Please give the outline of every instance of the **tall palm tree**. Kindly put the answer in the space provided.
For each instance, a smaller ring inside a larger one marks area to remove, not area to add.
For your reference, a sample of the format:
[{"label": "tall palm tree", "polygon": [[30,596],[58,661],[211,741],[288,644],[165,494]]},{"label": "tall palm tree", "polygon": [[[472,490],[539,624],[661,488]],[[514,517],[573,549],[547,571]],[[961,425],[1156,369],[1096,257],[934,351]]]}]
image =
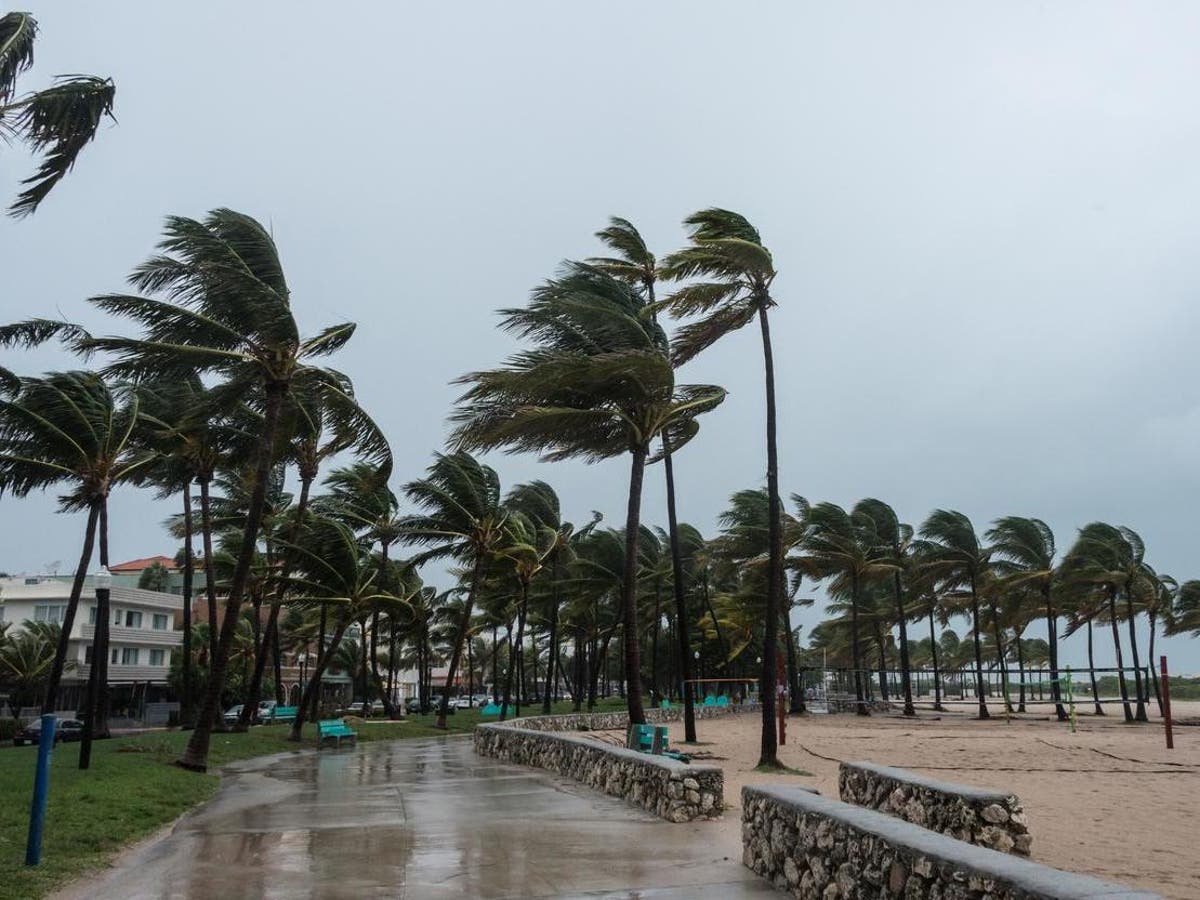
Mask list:
[{"label": "tall palm tree", "polygon": [[462,615],[453,640],[445,686],[435,727],[444,729],[455,676],[469,629],[477,592],[493,555],[503,541],[507,513],[502,506],[500,481],[496,471],[464,451],[451,454],[437,454],[425,477],[408,483],[404,488],[405,495],[420,511],[401,520],[400,542],[410,545],[425,545],[429,547],[409,560],[414,567],[435,559],[453,559],[468,568],[468,592]]},{"label": "tall palm tree", "polygon": [[469,386],[452,418],[457,424],[453,439],[463,449],[539,452],[546,461],[580,457],[592,462],[630,453],[631,463],[627,512],[623,607],[627,700],[632,723],[644,722],[639,672],[640,658],[637,636],[636,567],[643,475],[652,442],[667,429],[685,430],[689,421],[720,404],[725,390],[714,386],[676,386],[672,365],[661,352],[662,330],[650,319],[643,297],[631,286],[593,267],[570,262],[561,276],[535,289],[528,307],[502,311],[504,328],[532,341],[533,347],[512,357],[502,368],[471,373],[459,380]]},{"label": "tall palm tree", "polygon": [[113,487],[132,479],[153,461],[153,454],[137,451],[132,437],[138,424],[138,397],[124,399],[98,374],[76,371],[19,379],[16,393],[0,397],[0,497],[9,492],[17,497],[60,486],[59,509],[64,512],[88,511],[84,539],[42,704],[42,714],[52,714],[67,656],[70,636],[92,555],[99,537],[101,565],[107,565],[107,499]]},{"label": "tall palm tree", "polygon": [[880,545],[884,547],[897,567],[891,574],[891,583],[899,640],[898,644],[901,673],[901,688],[903,695],[903,714],[910,717],[916,714],[913,702],[911,678],[911,665],[907,627],[909,614],[906,608],[906,584],[912,580],[914,563],[911,550],[913,539],[913,526],[901,522],[891,506],[880,500],[869,498],[860,501],[855,506],[852,514],[865,517],[872,523]]},{"label": "tall palm tree", "polygon": [[[524,643],[525,628],[528,611],[530,583],[543,569],[557,542],[557,531],[537,523],[520,511],[510,509],[505,522],[503,538],[495,551],[497,559],[507,564],[519,587],[517,610],[517,629],[514,646],[518,650],[515,660],[519,660]],[[514,667],[510,667],[506,680],[500,715],[502,721],[506,716],[511,694]],[[520,717],[520,699],[523,693],[519,683],[514,713]]]},{"label": "tall palm tree", "polygon": [[992,549],[981,543],[969,518],[959,511],[939,509],[932,512],[920,529],[922,539],[913,546],[921,561],[921,567],[934,578],[942,590],[964,591],[971,612],[975,663],[976,691],[978,700],[979,718],[986,719],[990,717],[985,698],[986,694],[983,670],[981,638],[983,625],[980,614],[980,589],[991,568]]},{"label": "tall palm tree", "polygon": [[105,117],[115,122],[112,114],[116,87],[111,79],[85,75],[59,76],[52,87],[17,96],[17,79],[33,65],[38,24],[31,14],[24,12],[10,12],[0,18],[0,138],[6,143],[22,143],[42,160],[35,174],[22,181],[27,186],[10,209],[11,216],[20,217],[33,213],[58,182],[72,169],[81,151],[94,138]]},{"label": "tall palm tree", "polygon": [[1056,548],[1053,532],[1047,524],[1040,519],[1014,516],[1007,516],[995,520],[985,536],[991,542],[994,555],[993,568],[1007,585],[1013,587],[1029,586],[1040,594],[1047,624],[1051,689],[1056,715],[1059,721],[1067,721],[1068,714],[1062,702],[1058,668],[1057,610],[1054,597],[1057,575],[1055,563]]},{"label": "tall palm tree", "polygon": [[224,378],[219,390],[227,397],[254,403],[262,412],[250,503],[246,513],[238,561],[228,588],[220,636],[200,717],[178,765],[205,772],[212,729],[224,687],[228,653],[239,616],[259,532],[281,415],[294,382],[324,380],[336,386],[337,377],[311,365],[313,359],[329,355],[344,346],[353,334],[354,324],[335,325],[306,340],[300,336],[278,252],[271,234],[252,217],[227,209],[217,209],[201,220],[169,216],[159,247],[162,253],[150,258],[130,276],[132,286],[153,296],[111,294],[91,299],[102,310],[138,323],[145,331],[141,338],[109,337],[89,341],[86,348],[111,353],[115,359],[108,370],[137,381],[198,373]]},{"label": "tall palm tree", "polygon": [[679,365],[694,357],[723,336],[743,327],[758,317],[762,341],[766,399],[767,488],[770,508],[767,596],[761,682],[762,714],[760,765],[778,768],[774,690],[779,614],[784,602],[785,587],[781,497],[779,487],[774,366],[768,312],[776,303],[770,291],[776,274],[770,252],[763,246],[759,233],[744,216],[728,210],[711,208],[690,215],[684,222],[691,230],[689,246],[669,256],[661,265],[664,279],[688,282],[666,299],[665,305],[676,317],[700,317],[677,331],[671,349]]}]

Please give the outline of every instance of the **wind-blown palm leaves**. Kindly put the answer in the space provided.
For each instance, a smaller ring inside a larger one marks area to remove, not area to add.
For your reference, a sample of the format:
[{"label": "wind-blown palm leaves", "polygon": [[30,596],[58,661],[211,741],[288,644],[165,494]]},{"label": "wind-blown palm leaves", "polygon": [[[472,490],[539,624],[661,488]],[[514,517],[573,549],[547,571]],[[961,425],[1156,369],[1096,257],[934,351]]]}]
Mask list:
[{"label": "wind-blown palm leaves", "polygon": [[36,20],[27,12],[10,12],[0,18],[0,139],[6,143],[23,143],[42,160],[36,172],[21,183],[27,186],[10,209],[11,216],[20,217],[33,213],[58,182],[72,169],[81,151],[94,138],[104,118],[113,119],[115,86],[111,79],[85,75],[61,76],[48,88],[20,96],[16,94],[18,78],[33,65],[38,26]]},{"label": "wind-blown palm leaves", "polygon": [[350,339],[355,327],[349,323],[328,328],[311,338],[302,338],[290,306],[290,295],[275,243],[264,227],[248,215],[218,208],[201,221],[183,217],[168,217],[159,254],[139,266],[130,278],[131,285],[149,295],[109,294],[91,299],[101,309],[141,325],[145,332],[139,338],[107,337],[87,341],[87,349],[112,354],[108,372],[136,381],[197,374],[223,378],[216,392],[261,409],[263,418],[255,455],[254,486],[244,523],[242,543],[227,595],[219,643],[200,717],[179,765],[196,770],[206,770],[208,748],[224,682],[228,649],[233,638],[258,534],[280,420],[293,383],[340,385],[340,378],[310,365],[313,359],[334,353]]},{"label": "wind-blown palm leaves", "polygon": [[982,545],[968,517],[959,511],[938,509],[931,513],[920,529],[921,540],[914,543],[914,547],[921,559],[923,570],[933,578],[942,592],[964,592],[971,613],[976,669],[976,688],[980,718],[985,719],[990,716],[986,703],[982,656],[981,636],[984,625],[980,615],[980,586],[990,571],[992,548]]},{"label": "wind-blown palm leaves", "polygon": [[1054,595],[1056,579],[1054,534],[1047,524],[1040,519],[1009,516],[996,519],[986,536],[992,543],[994,570],[1010,588],[1029,586],[1039,592],[1047,621],[1047,636],[1052,696],[1059,721],[1067,721],[1068,715],[1062,701],[1058,670],[1057,610]]},{"label": "wind-blown palm leaves", "polygon": [[577,457],[593,462],[629,452],[632,458],[625,538],[627,542],[623,594],[627,699],[632,722],[643,722],[637,630],[636,553],[643,474],[652,441],[667,429],[678,427],[720,404],[725,390],[714,386],[676,386],[672,365],[661,352],[662,332],[651,319],[642,296],[627,284],[589,265],[569,262],[561,275],[536,289],[526,308],[503,310],[503,327],[533,344],[512,357],[502,368],[470,373],[459,380],[469,386],[452,418],[457,425],[452,440],[464,449],[538,452],[546,461]]},{"label": "wind-blown palm leaves", "polygon": [[663,303],[677,317],[697,317],[679,330],[672,341],[672,353],[679,364],[688,361],[723,336],[749,324],[757,315],[762,339],[766,398],[767,489],[770,507],[770,525],[766,617],[761,688],[763,703],[760,765],[778,767],[774,714],[774,688],[779,612],[783,604],[785,588],[781,495],[779,487],[774,366],[768,312],[775,303],[770,290],[776,274],[770,252],[763,245],[757,229],[744,217],[732,211],[713,208],[694,213],[684,221],[691,228],[690,245],[665,259],[661,274],[666,280],[687,281]]},{"label": "wind-blown palm leaves", "polygon": [[452,686],[467,635],[478,589],[494,553],[502,545],[507,514],[502,505],[500,481],[494,469],[481,463],[467,452],[452,454],[438,454],[423,479],[410,482],[404,486],[404,495],[420,511],[401,520],[400,541],[410,545],[425,545],[429,547],[409,560],[415,566],[436,559],[454,559],[469,569],[467,598],[453,642],[446,683],[435,727],[445,728]]},{"label": "wind-blown palm leaves", "polygon": [[98,533],[102,566],[107,564],[107,499],[114,486],[131,479],[154,459],[152,454],[135,450],[132,438],[138,422],[138,401],[136,396],[124,400],[98,375],[86,372],[64,372],[37,378],[21,378],[15,395],[0,398],[0,498],[7,492],[19,497],[61,485],[64,491],[59,497],[59,509],[65,512],[88,511],[81,557],[75,573],[57,649],[42,702],[43,714],[52,713],[67,654],[69,638]]}]

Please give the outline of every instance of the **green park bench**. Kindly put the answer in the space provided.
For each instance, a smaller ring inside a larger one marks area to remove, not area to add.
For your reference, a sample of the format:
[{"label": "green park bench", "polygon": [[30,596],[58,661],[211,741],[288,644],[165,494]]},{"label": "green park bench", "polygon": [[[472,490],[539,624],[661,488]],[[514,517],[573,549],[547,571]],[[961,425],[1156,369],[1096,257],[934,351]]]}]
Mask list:
[{"label": "green park bench", "polygon": [[278,706],[273,709],[270,721],[273,723],[294,721],[298,712],[298,707]]},{"label": "green park bench", "polygon": [[[501,709],[501,705],[490,702],[480,710],[480,716],[499,716]],[[510,703],[510,710],[512,707]]]},{"label": "green park bench", "polygon": [[357,733],[348,727],[343,720],[335,719],[333,720],[322,720],[318,722],[318,747],[322,746],[328,740],[335,739],[335,745],[339,747],[341,739],[346,738],[357,741]]},{"label": "green park bench", "polygon": [[668,748],[668,727],[660,725],[634,724],[629,727],[627,738],[627,747],[644,753],[667,756],[685,763],[690,762],[690,756]]}]

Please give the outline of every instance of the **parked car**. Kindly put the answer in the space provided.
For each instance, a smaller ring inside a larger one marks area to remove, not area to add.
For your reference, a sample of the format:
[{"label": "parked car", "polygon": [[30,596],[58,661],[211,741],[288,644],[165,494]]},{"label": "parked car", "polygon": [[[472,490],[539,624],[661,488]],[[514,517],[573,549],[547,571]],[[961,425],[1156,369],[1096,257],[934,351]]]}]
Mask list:
[{"label": "parked car", "polygon": [[470,709],[474,705],[473,698],[469,696],[459,696],[452,699],[451,706],[456,709]]},{"label": "parked car", "polygon": [[[337,711],[337,715],[342,716],[348,715],[362,717],[364,706],[362,701],[355,701],[348,706]],[[370,705],[371,715],[375,716],[382,715],[385,711],[384,703],[380,700],[374,700]]]},{"label": "parked car", "polygon": [[482,707],[488,705],[491,701],[490,695],[486,694],[477,694],[472,697],[473,705],[477,707]]},{"label": "parked car", "polygon": [[[224,723],[228,726],[235,725],[238,721],[244,705],[238,704],[227,709],[223,715]],[[271,712],[276,707],[276,701],[272,700],[263,700],[259,702],[257,720],[262,721],[270,718]]]},{"label": "parked car", "polygon": [[[430,699],[431,709],[435,712],[441,709],[442,697],[439,695],[433,695]],[[452,700],[448,707],[447,714],[453,714],[456,712],[456,708]]]},{"label": "parked car", "polygon": [[[55,743],[77,741],[81,740],[84,726],[84,722],[73,719],[59,719],[56,726]],[[42,724],[40,718],[33,720],[14,734],[13,741],[14,746],[22,746],[26,744],[38,744],[40,740]]]}]

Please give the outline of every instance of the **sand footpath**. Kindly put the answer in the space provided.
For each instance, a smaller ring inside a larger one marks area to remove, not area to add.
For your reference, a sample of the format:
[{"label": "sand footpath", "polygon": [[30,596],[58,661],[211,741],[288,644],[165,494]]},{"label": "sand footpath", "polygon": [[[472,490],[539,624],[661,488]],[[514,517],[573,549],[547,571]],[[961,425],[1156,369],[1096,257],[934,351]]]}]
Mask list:
[{"label": "sand footpath", "polygon": [[[1023,801],[1033,839],[1034,861],[1155,891],[1169,898],[1200,898],[1200,855],[1196,852],[1200,807],[1200,726],[1176,726],[1174,750],[1166,751],[1161,722],[1134,726],[1121,724],[1119,707],[1111,707],[1107,718],[1080,717],[1077,733],[1050,718],[1042,707],[1006,722],[1002,716],[980,723],[964,711],[939,714],[924,710],[916,721],[885,713],[866,719],[845,715],[790,718],[786,744],[778,754],[785,765],[810,772],[811,776],[767,775],[755,771],[760,741],[760,720],[754,715],[698,722],[699,753],[725,768],[725,799],[732,807],[717,827],[733,858],[740,858],[740,789],[746,783],[800,783],[816,787],[823,795],[837,797],[838,761],[863,760],[910,769],[939,779],[1014,792]],[[1174,716],[1200,722],[1200,703],[1176,703]],[[683,741],[682,723],[670,727],[671,743]]]}]

